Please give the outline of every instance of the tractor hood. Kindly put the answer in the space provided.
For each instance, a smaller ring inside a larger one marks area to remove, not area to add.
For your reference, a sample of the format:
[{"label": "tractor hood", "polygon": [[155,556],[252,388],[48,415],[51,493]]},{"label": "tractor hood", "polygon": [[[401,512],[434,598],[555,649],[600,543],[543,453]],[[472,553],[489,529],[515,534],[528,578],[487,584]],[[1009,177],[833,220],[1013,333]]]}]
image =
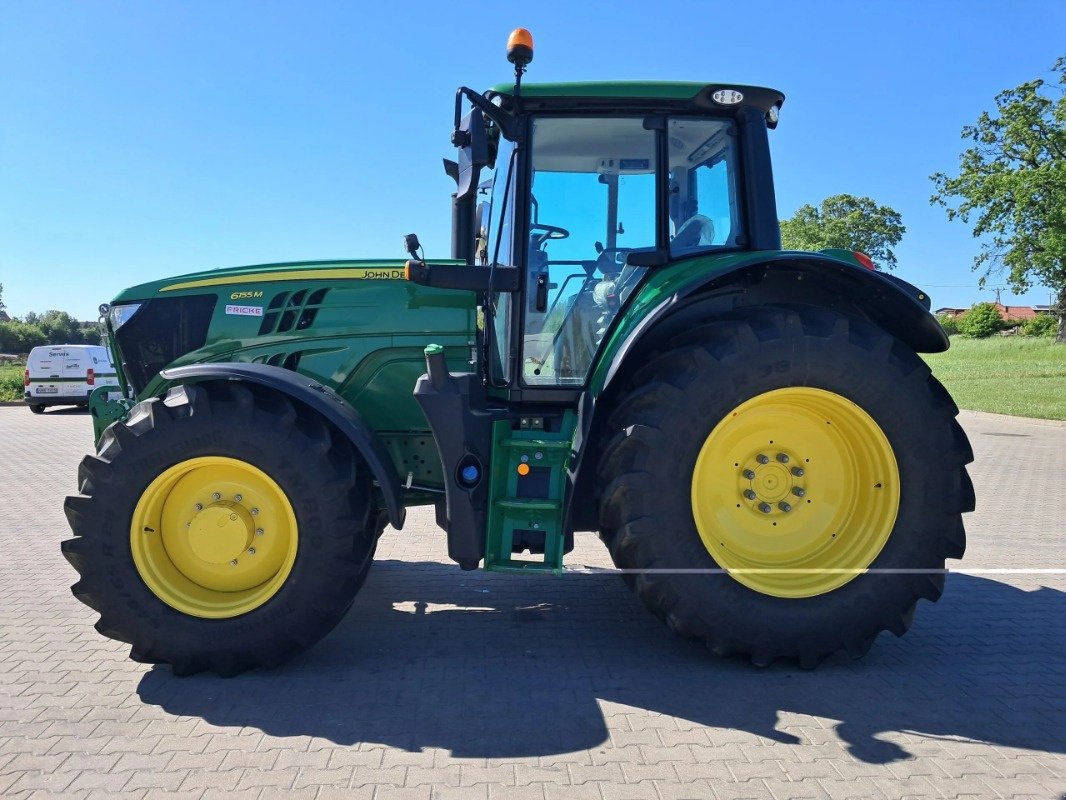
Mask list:
[{"label": "tractor hood", "polygon": [[280,263],[237,267],[201,271],[140,284],[124,290],[115,297],[113,304],[130,303],[154,298],[200,292],[206,290],[217,291],[222,287],[233,287],[232,294],[243,292],[262,291],[265,284],[297,280],[403,280],[405,260],[393,259],[374,260],[335,260]]},{"label": "tractor hood", "polygon": [[[352,375],[364,361],[371,374],[402,374],[397,383],[407,386],[407,395],[424,368],[423,348],[432,341],[456,347],[466,356],[475,325],[474,294],[417,285],[405,279],[405,261],[385,259],[274,263],[197,272],[141,284],[119,293],[108,312],[112,350],[134,395],[164,390],[159,374],[164,368],[209,362],[256,362],[301,372],[334,389],[342,389],[335,377]],[[377,411],[364,397],[360,404],[373,423],[385,426],[396,423],[397,394],[391,389],[380,396],[388,398]],[[404,413],[407,425],[424,424],[412,397]],[[377,361],[385,351],[391,353],[388,366]]]}]

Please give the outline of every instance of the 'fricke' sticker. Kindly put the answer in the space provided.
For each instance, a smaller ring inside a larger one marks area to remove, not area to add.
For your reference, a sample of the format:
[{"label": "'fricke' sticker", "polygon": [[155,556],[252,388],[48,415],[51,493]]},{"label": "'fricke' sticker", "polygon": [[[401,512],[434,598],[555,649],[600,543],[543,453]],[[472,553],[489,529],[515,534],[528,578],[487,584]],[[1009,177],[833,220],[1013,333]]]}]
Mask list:
[{"label": "'fricke' sticker", "polygon": [[225,312],[228,315],[251,316],[259,317],[263,316],[263,306],[235,305],[226,305]]}]

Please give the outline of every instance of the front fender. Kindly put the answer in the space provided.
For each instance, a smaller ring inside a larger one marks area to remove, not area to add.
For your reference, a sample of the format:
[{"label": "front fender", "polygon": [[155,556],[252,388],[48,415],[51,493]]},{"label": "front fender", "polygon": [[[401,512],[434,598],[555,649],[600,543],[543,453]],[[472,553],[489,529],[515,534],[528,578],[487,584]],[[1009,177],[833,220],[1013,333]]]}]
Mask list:
[{"label": "front fender", "polygon": [[348,402],[330,388],[302,374],[278,367],[256,363],[225,362],[187,365],[163,370],[160,375],[165,382],[164,389],[173,385],[226,380],[246,381],[268,387],[284,394],[318,412],[346,436],[366,461],[383,495],[391,524],[398,529],[402,528],[405,517],[400,480],[393,467],[389,454],[380,439]]}]

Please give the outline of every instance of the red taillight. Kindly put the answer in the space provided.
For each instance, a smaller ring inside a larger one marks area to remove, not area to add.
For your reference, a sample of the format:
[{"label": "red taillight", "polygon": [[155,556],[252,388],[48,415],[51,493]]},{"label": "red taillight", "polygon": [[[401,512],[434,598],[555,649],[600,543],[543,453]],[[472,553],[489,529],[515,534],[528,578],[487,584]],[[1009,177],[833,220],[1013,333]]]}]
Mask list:
[{"label": "red taillight", "polygon": [[867,269],[872,271],[876,270],[876,266],[870,257],[863,253],[858,251],[853,251],[853,255],[860,264]]},{"label": "red taillight", "polygon": [[25,369],[24,382],[24,387],[28,387],[30,384],[30,373],[28,369]]},{"label": "red taillight", "polygon": [[86,380],[87,384],[91,386],[94,385],[94,370],[88,367],[87,372]]}]

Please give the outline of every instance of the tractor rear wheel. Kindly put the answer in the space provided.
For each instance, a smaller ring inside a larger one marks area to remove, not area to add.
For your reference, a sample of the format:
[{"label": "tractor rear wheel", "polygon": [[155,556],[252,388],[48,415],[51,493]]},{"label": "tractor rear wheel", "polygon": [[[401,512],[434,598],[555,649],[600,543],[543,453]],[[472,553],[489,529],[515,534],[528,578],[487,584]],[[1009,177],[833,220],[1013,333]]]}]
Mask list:
[{"label": "tractor rear wheel", "polygon": [[132,645],[131,658],[148,663],[170,663],[177,675],[208,669],[228,676],[253,667],[274,665],[317,641],[336,625],[350,606],[368,571],[376,541],[376,513],[372,505],[371,478],[350,443],[310,410],[277,393],[258,387],[229,382],[176,387],[164,399],[145,400],[103,434],[97,455],[84,458],[79,471],[80,495],[67,498],[65,509],[75,537],[62,543],[63,553],[81,576],[72,589],[74,596],[100,613],[97,631]]},{"label": "tractor rear wheel", "polygon": [[599,466],[601,533],[615,561],[646,605],[680,634],[702,639],[715,654],[745,654],[760,666],[786,656],[810,667],[838,649],[861,657],[882,630],[905,633],[919,598],[935,601],[944,589],[944,559],[962,557],[965,539],[961,513],[974,508],[974,493],[964,465],[973,459],[968,440],[955,420],[958,409],[918,355],[884,331],[862,320],[814,308],[761,307],[742,310],[679,335],[635,375],[609,422],[615,434],[606,446]]}]

